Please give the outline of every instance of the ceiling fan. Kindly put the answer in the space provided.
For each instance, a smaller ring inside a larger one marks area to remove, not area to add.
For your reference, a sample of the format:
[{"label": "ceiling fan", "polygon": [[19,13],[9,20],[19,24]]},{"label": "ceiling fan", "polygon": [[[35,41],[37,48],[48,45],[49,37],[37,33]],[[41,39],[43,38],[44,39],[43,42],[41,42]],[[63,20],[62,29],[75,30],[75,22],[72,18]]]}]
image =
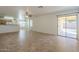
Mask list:
[{"label": "ceiling fan", "polygon": [[[26,15],[29,15],[27,16],[32,17],[31,7],[27,7]],[[37,6],[37,8],[44,8],[44,6]]]},{"label": "ceiling fan", "polygon": [[31,7],[27,7],[26,13],[25,13],[28,17],[32,17]]},{"label": "ceiling fan", "polygon": [[44,8],[44,6],[38,6],[38,8]]}]

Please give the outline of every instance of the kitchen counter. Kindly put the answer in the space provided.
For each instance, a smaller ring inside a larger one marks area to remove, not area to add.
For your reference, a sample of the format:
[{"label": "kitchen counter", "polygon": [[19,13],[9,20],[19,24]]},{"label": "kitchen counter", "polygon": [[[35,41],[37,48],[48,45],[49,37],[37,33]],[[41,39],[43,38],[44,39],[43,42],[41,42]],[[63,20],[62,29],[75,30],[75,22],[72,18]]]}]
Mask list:
[{"label": "kitchen counter", "polygon": [[14,24],[9,24],[7,25],[0,25],[0,33],[4,33],[13,32],[18,32],[19,30],[19,26]]}]

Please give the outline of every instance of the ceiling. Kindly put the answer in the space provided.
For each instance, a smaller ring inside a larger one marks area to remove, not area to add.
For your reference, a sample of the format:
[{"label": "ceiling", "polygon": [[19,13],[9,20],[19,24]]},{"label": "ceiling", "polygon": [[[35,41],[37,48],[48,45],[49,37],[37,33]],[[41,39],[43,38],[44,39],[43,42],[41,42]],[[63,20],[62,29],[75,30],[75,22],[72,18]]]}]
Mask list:
[{"label": "ceiling", "polygon": [[9,16],[18,17],[18,12],[21,10],[25,12],[28,11],[29,14],[36,15],[43,14],[50,13],[53,12],[51,13],[56,12],[66,10],[73,9],[77,9],[79,7],[77,6],[43,6],[43,8],[38,8],[38,6],[0,6],[0,15],[4,16],[5,15]]}]

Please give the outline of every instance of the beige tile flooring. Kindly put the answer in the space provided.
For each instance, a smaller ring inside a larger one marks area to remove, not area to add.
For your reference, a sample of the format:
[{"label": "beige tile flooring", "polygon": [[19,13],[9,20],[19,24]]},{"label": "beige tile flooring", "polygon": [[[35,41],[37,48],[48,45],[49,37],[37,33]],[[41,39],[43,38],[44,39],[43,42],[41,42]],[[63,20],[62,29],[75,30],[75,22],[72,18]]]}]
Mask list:
[{"label": "beige tile flooring", "polygon": [[27,32],[23,30],[19,30],[21,31],[17,33],[12,33],[0,34],[0,51],[3,52],[74,52],[79,51],[79,41],[76,39],[68,38],[57,36],[47,34],[36,32]]}]

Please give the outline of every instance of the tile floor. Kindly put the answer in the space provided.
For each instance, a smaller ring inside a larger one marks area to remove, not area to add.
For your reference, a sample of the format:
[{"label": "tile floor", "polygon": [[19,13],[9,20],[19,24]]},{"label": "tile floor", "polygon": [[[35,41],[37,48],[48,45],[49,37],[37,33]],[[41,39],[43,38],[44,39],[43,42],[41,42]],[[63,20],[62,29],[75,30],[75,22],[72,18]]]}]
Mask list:
[{"label": "tile floor", "polygon": [[0,52],[75,52],[79,51],[79,41],[76,39],[68,38],[57,36],[47,34],[36,32],[31,32],[33,31],[29,32],[28,32],[24,30],[20,30],[20,32],[14,33],[12,33],[0,34]]}]

